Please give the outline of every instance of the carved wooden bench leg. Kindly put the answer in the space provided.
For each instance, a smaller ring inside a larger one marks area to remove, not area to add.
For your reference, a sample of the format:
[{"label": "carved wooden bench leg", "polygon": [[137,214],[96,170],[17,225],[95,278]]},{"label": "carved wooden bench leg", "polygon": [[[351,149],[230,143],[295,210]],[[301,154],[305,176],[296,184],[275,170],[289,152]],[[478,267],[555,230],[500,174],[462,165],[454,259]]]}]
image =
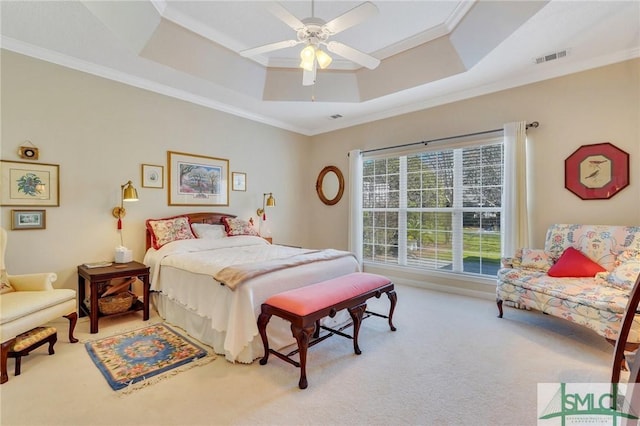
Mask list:
[{"label": "carved wooden bench leg", "polygon": [[363,315],[366,309],[366,303],[364,303],[347,309],[352,319],[353,323],[353,340],[354,350],[355,354],[360,355],[361,351],[358,344],[358,337]]},{"label": "carved wooden bench leg", "polygon": [[299,389],[306,389],[308,385],[306,374],[306,366],[307,352],[309,345],[309,341],[315,330],[315,322],[312,326],[306,327],[302,327],[292,324],[291,327],[292,333],[296,340],[298,345],[300,364],[300,372]]},{"label": "carved wooden bench leg", "polygon": [[260,361],[260,365],[265,365],[268,361],[269,354],[270,352],[268,340],[266,332],[266,328],[271,317],[271,314],[261,313],[258,319],[258,327],[259,331],[263,344],[264,349],[264,353],[263,357]]},{"label": "carved wooden bench leg", "polygon": [[397,295],[395,291],[396,290],[392,290],[387,292],[386,293],[390,301],[390,308],[388,318],[389,316],[388,321],[391,331],[396,331],[396,328],[393,324],[393,315],[397,301]]},{"label": "carved wooden bench leg", "polygon": [[22,356],[18,356],[15,360],[15,367],[14,374],[15,376],[19,376],[21,373],[21,362]]}]

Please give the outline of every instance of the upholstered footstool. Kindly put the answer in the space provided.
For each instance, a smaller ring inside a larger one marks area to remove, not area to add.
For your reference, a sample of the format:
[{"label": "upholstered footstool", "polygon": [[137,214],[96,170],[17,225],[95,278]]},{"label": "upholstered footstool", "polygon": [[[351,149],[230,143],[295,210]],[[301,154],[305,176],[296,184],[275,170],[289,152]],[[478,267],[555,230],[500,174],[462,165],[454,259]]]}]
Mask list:
[{"label": "upholstered footstool", "polygon": [[53,327],[38,327],[27,332],[17,336],[12,348],[11,347],[8,353],[8,358],[16,358],[15,365],[15,377],[21,374],[21,357],[28,355],[31,351],[48,342],[49,346],[48,351],[50,355],[54,354],[54,345],[57,340],[57,330]]}]

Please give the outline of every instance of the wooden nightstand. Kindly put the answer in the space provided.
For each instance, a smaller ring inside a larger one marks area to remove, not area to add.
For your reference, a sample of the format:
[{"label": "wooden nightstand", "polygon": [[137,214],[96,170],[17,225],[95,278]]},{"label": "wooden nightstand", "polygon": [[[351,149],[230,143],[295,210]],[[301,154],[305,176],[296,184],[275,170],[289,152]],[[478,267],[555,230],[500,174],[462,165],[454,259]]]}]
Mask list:
[{"label": "wooden nightstand", "polygon": [[[133,261],[133,262],[119,264],[115,263],[109,266],[94,268],[89,268],[83,265],[78,265],[78,286],[79,308],[79,316],[84,316],[89,315],[90,319],[90,333],[98,333],[98,318],[104,315],[99,312],[98,301],[99,296],[105,289],[110,280],[120,278],[137,277],[143,281],[143,301],[137,300],[130,309],[124,312],[112,315],[119,315],[130,312],[143,310],[143,321],[149,320],[149,296],[150,292],[149,271],[149,267],[141,263]],[[89,282],[90,300],[89,306],[85,305],[86,283]]]}]

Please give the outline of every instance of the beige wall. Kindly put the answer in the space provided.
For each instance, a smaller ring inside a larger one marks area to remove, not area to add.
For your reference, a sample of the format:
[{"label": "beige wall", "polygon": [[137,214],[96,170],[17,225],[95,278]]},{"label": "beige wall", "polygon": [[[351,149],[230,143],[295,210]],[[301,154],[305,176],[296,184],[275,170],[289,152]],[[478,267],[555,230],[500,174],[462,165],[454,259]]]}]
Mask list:
[{"label": "beige wall", "polygon": [[[531,148],[531,205],[533,246],[542,247],[546,228],[553,223],[588,223],[640,225],[640,60],[633,60],[609,66],[499,92],[345,129],[313,137],[310,173],[307,177],[310,186],[323,166],[335,164],[348,176],[348,151],[354,149],[368,149],[414,142],[499,128],[506,122],[519,121],[539,121],[540,127],[527,132]],[[564,160],[580,146],[608,141],[630,154],[630,186],[608,200],[582,200],[564,188]],[[315,198],[308,220],[316,225],[311,229],[310,240],[317,246],[347,247],[348,191],[336,206],[325,206]]]},{"label": "beige wall", "polygon": [[[409,143],[499,128],[508,121],[539,121],[541,127],[528,131],[531,150],[529,172],[532,182],[530,190],[532,247],[542,248],[546,229],[553,223],[584,223],[640,225],[640,69],[640,60],[634,60],[499,92],[345,129],[313,137],[310,173],[306,177],[309,187],[314,183],[318,172],[326,165],[336,165],[348,176],[348,151],[355,149],[368,149]],[[582,200],[564,188],[564,160],[580,146],[608,141],[630,154],[630,185],[609,200]],[[495,280],[386,267],[365,266],[366,271],[384,274],[392,278],[395,282],[491,298],[495,295]],[[310,240],[317,247],[348,248],[348,184],[342,201],[334,206],[325,206],[317,198],[312,200],[308,220],[312,224]]]},{"label": "beige wall", "polygon": [[[1,156],[3,160],[21,161],[17,154],[18,147],[28,139],[40,149],[39,163],[60,164],[60,207],[46,207],[46,230],[10,231],[10,210],[23,207],[2,207],[1,225],[8,230],[9,249],[6,258],[9,272],[15,274],[42,271],[56,271],[59,276],[57,287],[76,288],[76,266],[84,262],[111,259],[120,239],[110,210],[120,203],[120,185],[131,179],[137,188],[140,201],[126,204],[127,214],[124,220],[124,244],[134,250],[134,259],[141,261],[144,255],[144,220],[195,211],[221,211],[236,214],[243,218],[256,217],[256,209],[261,206],[263,192],[273,192],[278,205],[270,211],[268,223],[276,243],[307,244],[306,218],[300,211],[305,204],[300,202],[308,192],[299,178],[305,174],[304,160],[310,152],[309,138],[293,133],[94,76],[68,69],[3,50],[1,60],[1,99],[2,139]],[[230,205],[226,207],[179,207],[167,205],[166,164],[168,150],[230,159],[230,171],[247,172],[247,192],[230,192]],[[141,167],[143,163],[165,166],[165,189],[141,188]]]},{"label": "beige wall", "polygon": [[[1,159],[18,160],[17,147],[28,139],[41,149],[41,162],[61,165],[61,206],[47,208],[47,229],[43,231],[9,231],[8,267],[11,274],[52,270],[60,275],[58,286],[75,288],[75,266],[83,262],[110,259],[119,239],[111,209],[119,203],[119,186],[131,178],[137,186],[141,200],[126,206],[125,245],[133,249],[135,260],[143,260],[145,218],[160,217],[201,209],[193,207],[167,207],[166,178],[166,151],[172,150],[230,159],[230,170],[248,173],[248,192],[230,192],[230,207],[206,207],[210,211],[227,211],[248,219],[262,203],[262,193],[273,191],[278,204],[269,214],[269,224],[275,243],[347,249],[348,187],[341,202],[327,207],[315,196],[316,175],[327,165],[337,165],[348,179],[348,150],[381,147],[498,128],[509,121],[540,121],[540,128],[530,130],[531,152],[533,246],[541,247],[547,225],[557,222],[640,225],[640,175],[638,171],[640,152],[640,60],[634,60],[329,133],[310,138],[2,50]],[[609,141],[631,155],[631,185],[609,200],[582,201],[564,188],[564,159],[581,145]],[[165,165],[165,190],[140,188],[140,164]],[[10,207],[2,207],[1,225],[10,229]],[[467,289],[491,292],[491,288],[465,283]],[[415,273],[405,281],[420,283],[425,277]],[[430,282],[447,284],[447,280],[431,276]]]}]

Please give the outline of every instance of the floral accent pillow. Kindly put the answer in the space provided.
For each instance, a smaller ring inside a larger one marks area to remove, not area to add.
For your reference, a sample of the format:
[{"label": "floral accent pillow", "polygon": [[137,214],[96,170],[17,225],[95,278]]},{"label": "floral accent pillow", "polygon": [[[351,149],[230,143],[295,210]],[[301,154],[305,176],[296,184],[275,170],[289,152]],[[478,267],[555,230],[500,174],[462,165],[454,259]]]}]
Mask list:
[{"label": "floral accent pillow", "polygon": [[9,281],[7,273],[5,269],[1,269],[3,270],[0,270],[0,294],[4,294],[6,293],[13,292],[14,290]]},{"label": "floral accent pillow", "polygon": [[195,239],[196,237],[193,233],[189,219],[185,216],[178,216],[173,218],[163,219],[148,219],[146,222],[146,226],[150,233],[153,248],[157,250],[166,244],[172,241],[190,239]]},{"label": "floral accent pillow", "polygon": [[620,252],[616,257],[615,263],[614,266],[616,267],[629,260],[638,259],[640,258],[640,251],[634,250],[627,250]]},{"label": "floral accent pillow", "polygon": [[545,272],[549,270],[553,263],[552,259],[548,255],[544,250],[540,249],[536,249],[522,248],[522,254],[521,267],[523,268],[543,271]]},{"label": "floral accent pillow", "polygon": [[632,251],[626,251],[617,256],[614,269],[608,273],[600,275],[600,278],[604,279],[606,285],[623,290],[631,290],[640,274],[640,252]]},{"label": "floral accent pillow", "polygon": [[514,257],[502,257],[501,260],[501,266],[504,268],[519,268],[521,264],[522,256],[522,248],[518,248],[515,252],[513,256]]},{"label": "floral accent pillow", "polygon": [[222,221],[223,221],[228,236],[247,235],[260,236],[256,230],[251,223],[240,219],[235,218],[223,217]]}]

